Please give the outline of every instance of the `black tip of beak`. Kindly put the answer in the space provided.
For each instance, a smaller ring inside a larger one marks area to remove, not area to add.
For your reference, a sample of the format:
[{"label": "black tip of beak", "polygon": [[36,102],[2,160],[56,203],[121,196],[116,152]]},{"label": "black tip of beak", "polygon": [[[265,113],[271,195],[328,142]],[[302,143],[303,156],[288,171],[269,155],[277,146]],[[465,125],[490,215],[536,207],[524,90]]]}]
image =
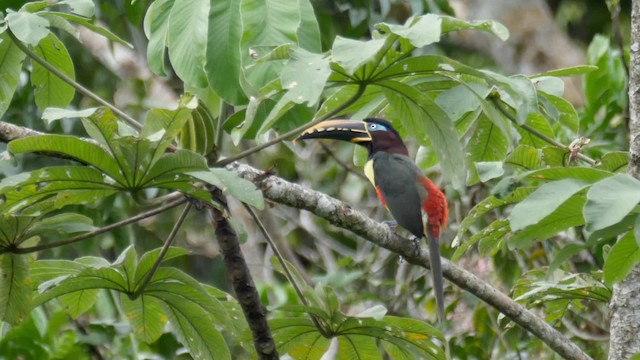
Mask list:
[{"label": "black tip of beak", "polygon": [[299,140],[314,139],[330,139],[346,141],[357,143],[371,141],[371,137],[366,128],[366,123],[360,121],[338,120],[329,120],[320,123],[304,131],[295,141]]}]

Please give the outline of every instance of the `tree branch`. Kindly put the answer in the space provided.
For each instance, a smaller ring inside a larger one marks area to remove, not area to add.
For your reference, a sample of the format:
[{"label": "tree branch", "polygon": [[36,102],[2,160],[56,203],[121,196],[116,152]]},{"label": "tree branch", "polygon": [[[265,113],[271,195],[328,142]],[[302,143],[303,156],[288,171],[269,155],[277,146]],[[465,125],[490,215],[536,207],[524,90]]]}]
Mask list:
[{"label": "tree branch", "polygon": [[[219,243],[226,267],[238,301],[241,306],[246,319],[252,332],[255,348],[260,360],[280,359],[266,318],[266,310],[261,301],[243,254],[235,231],[222,211],[212,206],[208,206],[213,218],[216,237]],[[226,204],[226,199],[220,190],[214,190],[214,198],[219,199],[221,204]]]},{"label": "tree branch", "polygon": [[[414,242],[393,233],[390,228],[369,218],[349,205],[327,195],[284,180],[275,176],[264,177],[262,172],[249,166],[235,162],[226,167],[237,172],[241,177],[254,182],[262,190],[265,197],[269,200],[293,207],[307,210],[337,226],[348,230],[380,246],[400,255],[410,263],[430,269],[427,250],[423,247],[416,254]],[[521,305],[471,273],[459,267],[443,258],[443,274],[448,280],[473,294],[505,315],[538,338],[563,357],[569,359],[591,359],[588,355],[561,333]]]}]

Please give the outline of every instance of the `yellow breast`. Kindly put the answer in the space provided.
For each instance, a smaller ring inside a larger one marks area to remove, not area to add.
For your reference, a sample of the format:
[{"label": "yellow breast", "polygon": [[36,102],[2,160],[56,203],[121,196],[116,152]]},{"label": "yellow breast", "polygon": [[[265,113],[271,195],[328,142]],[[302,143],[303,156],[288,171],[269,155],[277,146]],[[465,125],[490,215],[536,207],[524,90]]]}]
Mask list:
[{"label": "yellow breast", "polygon": [[373,185],[374,187],[376,186],[373,168],[373,160],[368,160],[365,165],[364,168],[364,172],[366,176],[370,181]]}]

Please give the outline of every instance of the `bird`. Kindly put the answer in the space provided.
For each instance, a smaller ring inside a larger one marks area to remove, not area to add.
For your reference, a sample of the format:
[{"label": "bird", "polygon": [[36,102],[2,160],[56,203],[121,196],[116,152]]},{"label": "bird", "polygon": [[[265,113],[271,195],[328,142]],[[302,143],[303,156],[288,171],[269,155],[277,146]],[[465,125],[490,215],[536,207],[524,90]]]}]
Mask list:
[{"label": "bird", "polygon": [[448,203],[444,194],[420,169],[411,159],[407,148],[398,132],[388,120],[377,118],[368,118],[361,121],[338,119],[323,121],[305,130],[296,140],[321,139],[329,139],[346,141],[365,147],[368,151],[368,159],[364,169],[365,174],[374,187],[378,198],[389,211],[396,222],[418,239],[426,238],[429,251],[434,290],[439,319],[445,320],[442,266],[439,243],[440,236],[446,225],[448,216]]}]

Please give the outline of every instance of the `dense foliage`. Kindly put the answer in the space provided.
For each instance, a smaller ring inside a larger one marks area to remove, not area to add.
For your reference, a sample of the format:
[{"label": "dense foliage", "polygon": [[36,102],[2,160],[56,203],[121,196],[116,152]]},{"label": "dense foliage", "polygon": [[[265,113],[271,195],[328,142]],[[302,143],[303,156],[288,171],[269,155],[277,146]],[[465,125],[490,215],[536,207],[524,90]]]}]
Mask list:
[{"label": "dense foliage", "polygon": [[[255,351],[240,307],[232,295],[206,216],[192,210],[205,204],[224,212],[250,246],[246,247],[280,354],[315,360],[337,346],[338,358],[444,359],[446,351],[460,359],[503,357],[517,352],[550,353],[550,349],[479,301],[452,287],[446,288],[450,326],[432,324],[435,304],[425,272],[398,260],[397,256],[309,217],[307,213],[266,203],[259,189],[223,165],[236,158],[266,170],[276,164],[276,174],[344,200],[381,221],[386,216],[357,169],[367,157],[363,150],[338,144],[306,145],[288,142],[307,125],[327,118],[380,116],[390,120],[411,146],[418,165],[444,188],[455,214],[444,237],[443,255],[480,274],[522,304],[541,309],[546,321],[566,332],[591,356],[606,354],[606,341],[591,343],[607,334],[606,307],[613,286],[640,261],[637,231],[640,183],[625,173],[628,157],[624,121],[627,76],[620,51],[605,35],[595,35],[588,48],[586,65],[529,75],[512,75],[465,64],[465,58],[450,58],[445,51],[460,31],[472,31],[506,40],[510,34],[504,26],[491,20],[465,21],[455,17],[447,1],[420,2],[399,12],[399,5],[383,1],[374,10],[362,4],[321,6],[306,0],[139,1],[119,6],[85,0],[12,4],[0,16],[0,115],[3,121],[48,133],[11,140],[0,162],[0,258],[0,357],[59,358],[248,358]],[[306,302],[302,302],[262,239],[240,202],[262,211],[261,217],[285,254]],[[583,77],[585,104],[578,110],[564,97],[563,77]],[[112,43],[93,53],[77,39],[97,39],[96,33]],[[127,54],[134,70],[104,60],[105,54]],[[175,106],[170,110],[156,99],[158,85]],[[230,199],[230,208],[210,192],[220,188]],[[349,27],[341,23],[330,11],[349,17]],[[171,209],[186,204],[181,214]]]}]

